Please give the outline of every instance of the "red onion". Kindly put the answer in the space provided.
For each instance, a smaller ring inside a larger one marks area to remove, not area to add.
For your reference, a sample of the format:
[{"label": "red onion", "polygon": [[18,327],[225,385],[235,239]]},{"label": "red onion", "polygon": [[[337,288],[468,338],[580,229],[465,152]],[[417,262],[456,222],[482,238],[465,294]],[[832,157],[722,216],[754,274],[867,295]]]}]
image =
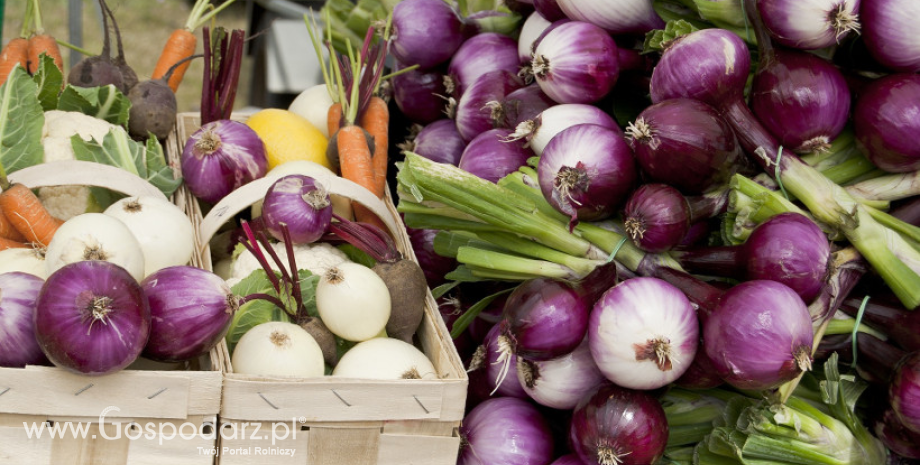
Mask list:
[{"label": "red onion", "polygon": [[663,29],[665,24],[652,7],[652,2],[645,0],[558,0],[559,5],[567,17],[577,20],[591,22],[605,29],[613,34],[645,33],[653,29]]},{"label": "red onion", "polygon": [[663,456],[669,433],[669,428],[663,407],[653,396],[646,392],[628,389],[614,385],[607,384],[582,400],[574,410],[570,430],[570,438],[574,450],[585,465],[647,465],[656,463]]},{"label": "red onion", "polygon": [[920,352],[914,352],[907,355],[896,364],[889,388],[889,397],[893,411],[904,426],[915,433],[920,433]]},{"label": "red onion", "polygon": [[524,86],[522,82],[516,75],[504,70],[498,70],[482,74],[472,83],[460,98],[457,104],[455,119],[458,131],[464,141],[469,142],[478,135],[486,131],[500,126],[501,117],[495,109],[496,105],[490,105],[491,102],[498,102],[504,99],[506,95]]},{"label": "red onion", "polygon": [[578,455],[574,453],[570,453],[560,457],[554,461],[549,465],[585,465],[578,456]]},{"label": "red onion", "polygon": [[920,434],[914,432],[906,428],[897,417],[893,409],[889,408],[872,424],[872,431],[876,437],[880,439],[890,451],[902,457],[910,459],[920,459]]},{"label": "red onion", "polygon": [[830,245],[824,233],[812,220],[798,213],[788,212],[773,217],[756,227],[744,244],[735,246],[704,247],[687,249],[673,254],[688,272],[707,275],[754,280],[773,280],[789,286],[806,302],[811,302],[821,290],[827,278],[830,253]]},{"label": "red onion", "polygon": [[596,124],[620,133],[622,132],[614,119],[602,110],[595,106],[586,104],[557,104],[546,109],[533,119],[522,122],[515,129],[513,137],[525,139],[533,151],[538,155],[542,155],[543,149],[555,135],[565,129],[578,124]]},{"label": "red onion", "polygon": [[517,361],[517,375],[519,381],[529,396],[538,403],[551,408],[568,410],[573,409],[584,396],[606,383],[606,379],[593,360],[586,338],[573,352],[545,361],[532,361],[519,357]]},{"label": "red onion", "polygon": [[677,189],[665,184],[652,183],[642,185],[631,194],[625,206],[624,213],[625,229],[636,246],[645,251],[655,253],[669,250],[681,242],[688,232],[690,224],[690,207],[687,201]]},{"label": "red onion", "polygon": [[[920,312],[906,309],[899,301],[891,296],[873,294],[863,309],[862,323],[884,332],[888,339],[908,351],[920,351]],[[855,318],[858,314],[863,300],[863,296],[850,296],[840,304],[840,310]]]},{"label": "red onion", "polygon": [[623,203],[636,182],[637,178],[633,156],[623,137],[615,131],[595,124],[578,124],[560,132],[549,141],[542,153],[538,167],[539,183],[543,195],[554,208],[571,217],[572,221],[591,221],[605,218],[614,213]]},{"label": "red onion", "polygon": [[484,132],[475,137],[465,148],[458,164],[460,168],[477,176],[495,183],[502,178],[526,164],[528,158],[533,156],[533,152],[526,148],[521,141],[504,141],[511,134],[511,130],[505,129],[493,129]]},{"label": "red onion", "polygon": [[658,102],[644,109],[626,131],[627,140],[634,152],[639,165],[653,180],[673,186],[688,194],[700,194],[715,186],[724,184],[745,162],[743,155],[731,128],[712,107],[701,102],[685,98],[677,98]]},{"label": "red onion", "polygon": [[434,238],[439,231],[432,229],[416,229],[407,227],[406,229],[412,246],[419,264],[425,275],[428,286],[432,289],[445,282],[445,275],[457,267],[457,261],[452,258],[442,256],[435,253],[433,244]]},{"label": "red onion", "polygon": [[427,125],[415,136],[413,144],[413,152],[424,157],[440,163],[446,163],[457,166],[464,150],[467,145],[458,132],[456,124],[453,120],[444,118]]},{"label": "red onion", "polygon": [[879,63],[895,71],[912,72],[920,71],[920,39],[917,35],[915,21],[920,15],[920,3],[913,0],[864,0],[861,5],[860,12],[862,27],[861,36],[868,50]]},{"label": "red onion", "polygon": [[487,375],[488,387],[492,395],[525,399],[530,398],[517,378],[513,373],[508,377],[508,368],[517,366],[517,356],[507,347],[507,343],[499,341],[502,335],[500,325],[496,324],[489,331],[483,341],[481,354],[478,359],[474,354],[474,360],[470,365],[470,370],[484,369]]},{"label": "red onion", "polygon": [[500,104],[500,112],[501,118],[500,123],[501,127],[510,128],[515,128],[521,123],[537,118],[539,114],[556,104],[553,100],[548,97],[537,84],[534,83],[520,88],[506,95]]},{"label": "red onion", "polygon": [[313,243],[325,234],[332,217],[332,205],[330,196],[322,184],[308,176],[294,174],[279,178],[269,188],[265,195],[262,210],[262,214],[264,225],[270,234],[279,241],[285,240],[282,230],[283,224],[288,229],[291,242],[295,244]]},{"label": "red onion", "polygon": [[554,443],[548,422],[532,404],[524,400],[504,397],[485,400],[470,412],[463,421],[460,427],[461,447],[457,465],[545,465],[553,460]]},{"label": "red onion", "polygon": [[550,21],[556,21],[566,19],[568,19],[566,15],[559,6],[558,0],[533,0],[533,4],[536,11],[545,18]]},{"label": "red onion", "polygon": [[761,71],[756,74],[750,95],[750,108],[760,121],[784,146],[801,153],[826,150],[843,129],[849,119],[850,103],[850,91],[842,73],[827,61],[809,53],[792,50],[775,49],[768,64],[761,62]]},{"label": "red onion", "polygon": [[264,145],[256,132],[243,123],[231,120],[217,120],[204,125],[190,136],[184,147],[181,157],[181,168],[184,181],[194,196],[208,203],[215,203],[237,188],[255,179],[263,177],[267,170],[267,161]]},{"label": "red onion", "polygon": [[89,260],[69,263],[50,275],[43,286],[36,302],[35,328],[39,345],[54,365],[74,372],[90,375],[105,375],[125,368],[140,355],[148,339],[151,325],[150,309],[140,284],[123,268],[108,261]]},{"label": "red onion", "polygon": [[535,48],[531,66],[536,81],[548,96],[559,103],[591,103],[596,102],[608,94],[616,83],[620,70],[617,59],[617,45],[609,34],[599,27],[587,22],[579,21],[569,21],[547,31]]},{"label": "red onion", "polygon": [[758,0],[757,8],[769,33],[775,42],[788,47],[811,50],[834,46],[842,42],[849,35],[860,30],[859,16],[860,0]]},{"label": "red onion", "polygon": [[522,25],[518,40],[518,56],[521,63],[529,62],[532,58],[533,45],[535,40],[540,37],[544,30],[553,23],[544,17],[537,11],[533,11],[527,18]]},{"label": "red onion", "polygon": [[239,305],[239,300],[222,278],[206,270],[190,266],[174,266],[161,269],[148,276],[140,283],[148,300],[151,316],[150,336],[143,353],[144,357],[158,361],[171,362],[189,360],[205,354],[223,338]]},{"label": "red onion", "polygon": [[689,389],[694,389],[699,390],[716,388],[724,383],[716,372],[713,362],[709,359],[702,347],[702,342],[699,343],[697,352],[692,362],[687,370],[673,383],[677,386]]},{"label": "red onion", "polygon": [[893,74],[875,80],[866,87],[856,102],[853,118],[855,132],[859,146],[863,154],[878,167],[888,172],[905,172],[917,170],[920,166],[920,140],[916,137],[920,130],[920,119],[914,116],[920,111],[920,76],[913,74]]},{"label": "red onion", "polygon": [[489,72],[503,70],[513,75],[517,74],[520,65],[517,52],[517,44],[514,39],[502,34],[488,32],[475,35],[464,41],[451,59],[448,69],[448,73],[451,83],[446,91],[458,98],[465,93],[467,88],[481,76]]},{"label": "red onion", "polygon": [[729,384],[739,389],[762,390],[775,388],[811,368],[811,350],[813,338],[811,317],[803,301],[791,288],[778,282],[765,280],[752,280],[737,285],[726,291],[703,325],[703,339],[705,350],[720,376]]},{"label": "red onion", "polygon": [[36,310],[36,301],[44,280],[34,275],[21,272],[8,272],[0,274],[0,331],[0,367],[24,367],[28,365],[46,365],[51,364],[42,351],[36,339],[34,321]]},{"label": "red onion", "polygon": [[389,51],[398,61],[408,65],[417,64],[423,69],[434,67],[449,60],[463,43],[462,22],[457,12],[442,0],[405,0],[396,4],[392,12],[392,33]]},{"label": "red onion", "polygon": [[[428,70],[414,69],[397,75],[392,78],[393,99],[401,112],[411,121],[418,124],[427,124],[445,117],[447,106],[447,93],[444,82],[444,71],[438,68]],[[397,68],[404,68],[404,65]]]},{"label": "red onion", "polygon": [[660,279],[647,277],[639,277],[623,281],[606,292],[593,307],[588,326],[588,336],[591,352],[602,373],[617,385],[633,389],[656,389],[670,383],[680,377],[689,367],[695,356],[699,339],[699,326],[694,308],[684,294],[677,288]]}]

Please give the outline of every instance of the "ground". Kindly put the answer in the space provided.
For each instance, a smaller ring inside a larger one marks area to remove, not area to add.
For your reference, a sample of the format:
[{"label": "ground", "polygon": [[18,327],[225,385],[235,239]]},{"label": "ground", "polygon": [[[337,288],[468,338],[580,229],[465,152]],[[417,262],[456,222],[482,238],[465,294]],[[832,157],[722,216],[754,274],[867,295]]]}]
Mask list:
[{"label": "ground", "polygon": [[[108,5],[112,9],[121,30],[127,63],[133,68],[141,80],[149,79],[164,44],[174,29],[184,27],[192,2],[187,0],[108,0]],[[60,40],[67,40],[69,35],[68,22],[68,0],[39,0],[45,31]],[[196,59],[190,67],[177,94],[179,111],[199,111],[203,72],[202,59]],[[97,4],[95,0],[83,0],[83,49],[100,53],[102,48],[101,21],[97,13]],[[13,37],[19,34],[27,0],[6,0],[3,18],[2,40],[4,45]],[[237,1],[218,16],[216,23],[229,29],[247,28],[245,0]],[[248,79],[248,61],[243,67],[236,104],[237,108],[247,105]],[[63,48],[66,73],[69,69],[69,49]],[[197,53],[201,53],[201,30],[195,32],[199,40]]]}]

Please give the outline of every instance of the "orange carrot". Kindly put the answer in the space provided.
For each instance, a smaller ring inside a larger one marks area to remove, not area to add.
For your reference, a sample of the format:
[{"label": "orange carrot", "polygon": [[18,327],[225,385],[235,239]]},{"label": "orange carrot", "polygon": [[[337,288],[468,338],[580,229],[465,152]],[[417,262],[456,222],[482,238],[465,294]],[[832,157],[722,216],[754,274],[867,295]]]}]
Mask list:
[{"label": "orange carrot", "polygon": [[[371,156],[364,130],[357,125],[346,125],[339,129],[336,136],[342,177],[358,184],[372,192],[376,189],[376,183]],[[372,212],[360,204],[353,202],[353,210],[358,221],[373,224],[379,227],[384,231],[389,231],[384,223]]]},{"label": "orange carrot", "polygon": [[341,126],[343,112],[343,108],[341,102],[334,102],[329,108],[327,114],[327,127],[329,136],[332,138]]},{"label": "orange carrot", "polygon": [[50,242],[58,228],[64,222],[52,216],[33,192],[22,184],[10,184],[0,195],[0,209],[11,223],[25,238],[27,242],[46,247]]},{"label": "orange carrot", "polygon": [[36,34],[29,38],[28,59],[28,69],[30,74],[34,74],[38,69],[40,62],[40,56],[43,52],[53,59],[56,66],[63,72],[63,58],[59,47],[55,39],[51,35],[45,34]]},{"label": "orange carrot", "polygon": [[14,248],[27,248],[29,245],[25,243],[13,240],[0,237],[0,250],[4,250]]},{"label": "orange carrot", "polygon": [[0,84],[4,83],[16,65],[20,64],[24,69],[28,69],[28,57],[29,43],[27,39],[20,37],[12,39],[0,52]]},{"label": "orange carrot", "polygon": [[[197,40],[196,35],[187,29],[177,29],[172,32],[163,49],[152,75],[152,79],[158,79],[163,77],[168,73],[169,69],[181,61],[192,56],[196,50]],[[168,81],[170,88],[176,92],[190,63],[187,59],[185,63],[181,64],[177,67]]]},{"label": "orange carrot", "polygon": [[375,178],[375,194],[382,199],[385,193],[388,163],[388,140],[389,114],[386,102],[378,96],[372,96],[360,120],[360,125],[373,137],[375,149],[372,158],[372,162]]},{"label": "orange carrot", "polygon": [[25,238],[12,224],[6,217],[1,210],[0,212],[0,238],[12,240],[19,242],[25,241]]}]

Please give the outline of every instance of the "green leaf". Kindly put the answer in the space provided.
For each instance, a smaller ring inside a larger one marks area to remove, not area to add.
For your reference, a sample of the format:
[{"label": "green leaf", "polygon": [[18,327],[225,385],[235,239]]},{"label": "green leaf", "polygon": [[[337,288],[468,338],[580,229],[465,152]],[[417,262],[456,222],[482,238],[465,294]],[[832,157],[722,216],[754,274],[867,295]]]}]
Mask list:
[{"label": "green leaf", "polygon": [[149,134],[146,146],[146,179],[152,184],[161,190],[167,197],[171,196],[182,183],[182,178],[175,178],[175,172],[166,162],[166,158],[161,145],[153,134]]},{"label": "green leaf", "polygon": [[230,288],[235,295],[242,297],[255,293],[274,293],[274,289],[264,270],[259,269],[253,271],[251,274]]},{"label": "green leaf", "polygon": [[675,39],[700,29],[691,23],[683,19],[678,20],[671,20],[666,23],[665,29],[661,29],[649,31],[646,35],[643,47],[643,53],[661,52],[671,44]]},{"label": "green leaf", "polygon": [[319,317],[316,303],[316,287],[320,279],[320,276],[314,275],[308,270],[299,270],[298,275],[304,308],[310,317]]},{"label": "green leaf", "polygon": [[41,142],[44,117],[42,107],[38,99],[38,86],[23,68],[17,65],[9,76],[7,80],[0,88],[0,165],[7,174],[23,168],[41,163],[44,157],[44,150]]},{"label": "green leaf", "polygon": [[59,68],[55,65],[53,59],[44,53],[42,53],[40,59],[40,64],[35,74],[32,79],[38,87],[38,99],[44,111],[52,110],[57,108],[59,96],[63,82],[63,74]]},{"label": "green leaf", "polygon": [[131,104],[129,99],[112,84],[106,86],[86,88],[69,85],[63,91],[58,102],[58,109],[66,111],[77,111],[106,121],[115,125],[127,126]]},{"label": "green leaf", "polygon": [[367,254],[351,244],[342,244],[337,246],[338,249],[344,253],[348,258],[350,260],[372,269],[376,264],[375,260]]},{"label": "green leaf", "polygon": [[76,160],[96,162],[124,169],[143,178],[147,167],[141,162],[144,158],[144,146],[130,139],[126,131],[122,127],[111,128],[104,138],[101,144],[95,138],[90,142],[85,141],[78,135],[71,136],[71,141]]}]

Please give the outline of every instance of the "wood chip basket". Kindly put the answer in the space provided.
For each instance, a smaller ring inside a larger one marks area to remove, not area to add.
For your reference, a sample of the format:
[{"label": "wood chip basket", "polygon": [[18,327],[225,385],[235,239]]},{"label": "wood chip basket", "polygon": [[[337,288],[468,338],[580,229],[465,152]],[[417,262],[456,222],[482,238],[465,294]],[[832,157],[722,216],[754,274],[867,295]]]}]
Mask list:
[{"label": "wood chip basket", "polygon": [[[55,367],[0,368],[0,464],[9,465],[212,465],[217,444],[216,419],[220,406],[221,385],[227,350],[223,340],[209,355],[185,364],[155,365],[159,371],[128,369],[100,377],[77,375]],[[162,197],[162,193],[144,180],[119,168],[83,161],[61,161],[34,166],[11,173],[8,178],[32,188],[62,185],[82,185],[103,187],[129,195],[153,195]],[[192,265],[202,266],[202,257],[195,254]]]},{"label": "wood chip basket", "polygon": [[[419,345],[432,361],[440,376],[439,380],[405,380],[383,381],[326,377],[313,379],[265,379],[233,373],[230,363],[224,365],[223,391],[220,411],[219,460],[220,465],[286,464],[309,465],[452,465],[456,463],[460,441],[457,431],[464,413],[468,378],[433,298],[429,292],[424,318],[417,333]],[[260,199],[277,176],[270,175],[245,185],[211,208],[198,226],[199,243],[206,268],[211,269],[209,240],[222,224]],[[345,194],[375,211],[395,234],[401,252],[410,259],[417,260],[391,198],[381,201],[359,186],[336,176],[326,176],[316,173],[315,177],[334,194]],[[196,112],[178,115],[176,137],[167,148],[172,164],[176,164],[184,142],[201,124]],[[198,201],[190,195],[182,200],[192,218],[202,213]],[[235,114],[234,119],[244,120],[245,116]],[[293,456],[282,454],[292,448]]]}]

